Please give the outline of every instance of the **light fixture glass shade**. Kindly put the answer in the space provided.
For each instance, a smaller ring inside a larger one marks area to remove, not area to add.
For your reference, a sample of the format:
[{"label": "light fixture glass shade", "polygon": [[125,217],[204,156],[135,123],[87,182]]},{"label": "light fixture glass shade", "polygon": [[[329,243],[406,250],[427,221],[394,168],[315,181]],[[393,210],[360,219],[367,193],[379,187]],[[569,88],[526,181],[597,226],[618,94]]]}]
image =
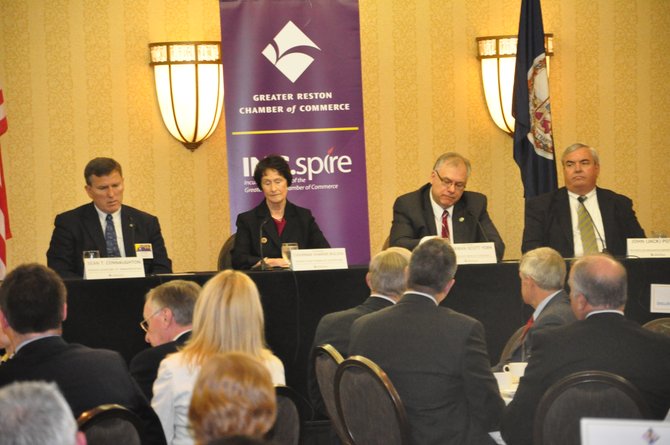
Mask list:
[{"label": "light fixture glass shade", "polygon": [[[493,120],[499,128],[512,136],[514,132],[515,121],[512,115],[512,103],[516,62],[517,36],[512,34],[507,36],[493,36],[477,38],[478,50],[478,57],[481,62],[483,88],[488,109]],[[553,53],[553,34],[545,34],[545,45],[547,65],[547,73],[549,73],[550,57]]]},{"label": "light fixture glass shade", "polygon": [[220,52],[220,42],[163,42],[150,44],[151,64],[154,70],[157,97],[163,120],[170,133],[190,150],[194,150],[214,132],[221,116],[224,96],[223,75]]}]

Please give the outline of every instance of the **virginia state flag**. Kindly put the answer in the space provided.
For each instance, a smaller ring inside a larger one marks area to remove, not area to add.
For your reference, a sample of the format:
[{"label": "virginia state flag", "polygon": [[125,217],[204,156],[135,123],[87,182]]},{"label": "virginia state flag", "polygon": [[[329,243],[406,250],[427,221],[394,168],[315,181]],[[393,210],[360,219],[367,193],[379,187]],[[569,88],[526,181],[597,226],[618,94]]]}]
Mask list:
[{"label": "virginia state flag", "polygon": [[552,122],[549,98],[549,88],[540,0],[522,0],[518,39],[512,113],[515,119],[514,146],[514,158],[519,167],[524,187],[524,197],[528,198],[557,189],[557,179],[552,130]]}]

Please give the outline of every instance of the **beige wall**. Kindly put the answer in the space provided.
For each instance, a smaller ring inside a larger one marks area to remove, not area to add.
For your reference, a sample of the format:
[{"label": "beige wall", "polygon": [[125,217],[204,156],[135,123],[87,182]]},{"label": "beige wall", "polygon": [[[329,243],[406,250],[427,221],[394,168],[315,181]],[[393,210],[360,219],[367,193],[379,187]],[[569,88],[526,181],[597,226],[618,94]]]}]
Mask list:
[{"label": "beige wall", "polygon": [[[82,167],[92,156],[113,156],[123,164],[126,181],[125,202],[158,215],[176,271],[214,269],[219,248],[229,233],[225,123],[193,154],[170,137],[161,121],[153,89],[153,76],[148,63],[148,43],[167,40],[218,40],[220,35],[217,0],[0,0],[0,80],[4,88],[10,130],[1,138],[13,236],[8,245],[9,268],[26,261],[44,262],[55,214],[88,201],[83,189]],[[522,191],[518,170],[511,157],[511,139],[495,127],[485,109],[475,43],[476,36],[516,33],[520,0],[361,0],[362,56],[372,251],[378,250],[389,232],[394,197],[423,185],[436,155],[453,148],[473,159],[474,171],[468,188],[488,194],[492,216],[507,244],[506,258],[518,258],[523,220]],[[641,224],[648,231],[670,232],[670,177],[667,173],[670,135],[670,84],[664,76],[670,71],[670,4],[667,0],[543,0],[545,29],[555,35],[555,56],[550,67],[555,143],[561,149],[577,140],[596,146],[601,150],[602,172],[599,184],[633,197]]]}]

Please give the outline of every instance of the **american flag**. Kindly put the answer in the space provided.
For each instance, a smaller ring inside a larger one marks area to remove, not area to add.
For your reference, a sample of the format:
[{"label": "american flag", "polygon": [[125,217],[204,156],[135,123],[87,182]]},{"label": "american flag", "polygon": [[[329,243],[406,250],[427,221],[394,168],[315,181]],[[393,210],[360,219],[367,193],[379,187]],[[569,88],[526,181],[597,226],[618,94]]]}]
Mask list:
[{"label": "american flag", "polygon": [[[5,278],[7,267],[7,257],[6,240],[11,239],[11,232],[9,222],[9,217],[6,193],[6,186],[2,164],[1,149],[0,151],[0,280]],[[3,90],[0,84],[0,136],[4,134],[7,130],[7,120],[5,112]]]}]

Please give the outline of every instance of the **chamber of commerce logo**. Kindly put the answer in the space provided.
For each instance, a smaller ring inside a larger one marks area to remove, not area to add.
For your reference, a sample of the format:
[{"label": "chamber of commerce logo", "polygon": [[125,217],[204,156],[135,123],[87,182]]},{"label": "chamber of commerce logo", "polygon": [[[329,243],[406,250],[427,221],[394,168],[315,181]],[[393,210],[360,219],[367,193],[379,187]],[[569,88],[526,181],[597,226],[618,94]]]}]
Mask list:
[{"label": "chamber of commerce logo", "polygon": [[265,48],[262,53],[273,65],[293,83],[297,80],[312,63],[315,59],[304,51],[312,49],[322,50],[290,20]]}]

